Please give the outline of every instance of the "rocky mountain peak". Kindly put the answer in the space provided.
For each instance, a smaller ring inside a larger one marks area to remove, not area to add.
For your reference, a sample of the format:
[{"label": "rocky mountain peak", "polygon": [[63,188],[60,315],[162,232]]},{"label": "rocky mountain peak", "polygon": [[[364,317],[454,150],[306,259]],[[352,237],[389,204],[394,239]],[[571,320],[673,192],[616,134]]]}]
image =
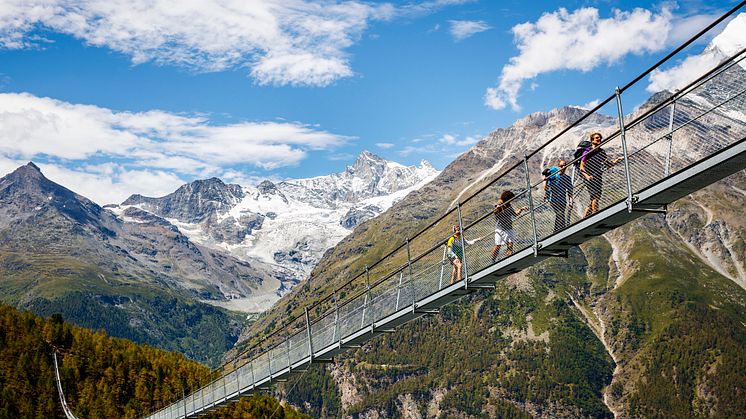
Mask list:
[{"label": "rocky mountain peak", "polygon": [[42,173],[39,167],[32,162],[30,162],[25,165],[19,167],[10,174],[8,176],[17,180],[32,179],[36,181],[47,180],[45,176]]},{"label": "rocky mountain peak", "polygon": [[554,125],[559,124],[567,124],[573,122],[583,116],[588,110],[573,106],[565,106],[563,107],[553,109],[548,112],[538,112],[532,113],[517,121],[515,123],[512,128],[521,129],[531,128],[532,129],[542,129],[550,124]]},{"label": "rocky mountain peak", "polygon": [[34,171],[40,174],[41,174],[41,169],[36,165],[32,162],[30,161],[24,166],[22,166],[18,169],[16,170],[29,170]]},{"label": "rocky mountain peak", "polygon": [[363,176],[368,176],[372,174],[381,174],[386,167],[387,161],[381,157],[366,150],[359,155],[352,166],[347,166],[346,172],[352,175]]},{"label": "rocky mountain peak", "polygon": [[271,196],[275,196],[281,199],[286,205],[288,202],[287,198],[276,184],[268,180],[265,180],[256,186],[259,196],[263,196],[271,199]]},{"label": "rocky mountain peak", "polygon": [[420,163],[419,167],[422,169],[423,169],[435,171],[438,169],[435,169],[429,161],[425,160],[421,160]]},{"label": "rocky mountain peak", "polygon": [[33,216],[47,210],[84,224],[96,218],[102,209],[93,202],[46,178],[38,167],[34,163],[30,162],[0,179],[0,219],[8,220],[13,219],[22,219]]},{"label": "rocky mountain peak", "polygon": [[137,205],[159,216],[167,218],[174,218],[184,222],[200,222],[220,212],[227,211],[244,197],[244,192],[240,185],[224,183],[221,179],[215,177],[207,179],[197,180],[179,187],[175,192],[160,198],[145,197],[141,195],[133,195],[123,202],[122,206]]},{"label": "rocky mountain peak", "polygon": [[175,193],[190,194],[188,195],[200,194],[204,198],[215,201],[225,202],[229,202],[236,198],[243,198],[243,193],[242,189],[239,185],[231,184],[227,184],[217,177],[212,178],[197,180],[181,186]]},{"label": "rocky mountain peak", "polygon": [[272,182],[268,180],[264,180],[259,184],[257,186],[257,190],[262,194],[273,194],[277,192],[277,186]]}]

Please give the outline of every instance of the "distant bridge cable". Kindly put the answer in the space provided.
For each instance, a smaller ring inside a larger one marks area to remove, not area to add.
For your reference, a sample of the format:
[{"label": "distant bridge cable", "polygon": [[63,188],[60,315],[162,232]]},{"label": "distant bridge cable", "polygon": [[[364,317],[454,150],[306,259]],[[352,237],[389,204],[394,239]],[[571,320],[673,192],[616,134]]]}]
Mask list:
[{"label": "distant bridge cable", "polygon": [[53,352],[54,367],[55,365],[56,381],[57,387],[61,403],[66,419],[77,419],[72,412],[68,406],[63,392],[59,371],[57,357],[57,353],[55,349]]}]

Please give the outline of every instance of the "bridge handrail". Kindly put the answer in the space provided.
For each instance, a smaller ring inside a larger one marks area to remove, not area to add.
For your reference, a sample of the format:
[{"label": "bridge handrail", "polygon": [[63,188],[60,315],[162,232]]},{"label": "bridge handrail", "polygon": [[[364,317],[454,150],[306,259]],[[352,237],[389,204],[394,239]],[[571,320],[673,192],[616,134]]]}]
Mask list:
[{"label": "bridge handrail", "polygon": [[[726,19],[745,5],[746,0],[744,0],[714,21],[670,53],[619,89],[620,93],[624,92],[647,75],[665,63],[674,56]],[[614,99],[617,95],[613,94],[580,117],[529,154],[527,155],[528,159],[565,134]],[[442,215],[421,229],[411,237],[372,264],[367,269],[371,269],[405,247],[407,242],[411,242],[442,221],[457,209],[454,205]],[[505,177],[515,169],[522,165],[521,160],[503,171],[491,181],[479,188],[459,203],[463,205],[479,194]],[[365,275],[364,270],[319,300],[308,306],[309,311],[322,303],[327,301],[337,293]],[[719,70],[721,66],[717,66],[687,85],[674,95],[678,97],[686,91]],[[292,323],[300,318],[300,316],[292,316],[280,327],[263,338],[267,339],[281,332],[284,326]],[[234,358],[239,358],[257,347],[261,346],[262,342],[258,342],[238,354]],[[629,124],[638,122],[660,108],[655,106]],[[615,139],[620,134],[620,130],[616,130],[603,141],[603,145]],[[219,370],[234,362],[233,358],[216,369]],[[447,238],[429,250],[430,251],[446,242]],[[578,160],[574,159],[568,162],[568,166]],[[736,54],[736,56],[742,54],[743,50]],[[534,186],[542,182],[537,182]],[[521,195],[517,195],[514,200]],[[354,296],[362,295],[358,293]]]},{"label": "bridge handrail", "polygon": [[[450,207],[446,212],[423,228],[411,237],[341,286],[309,306],[307,310],[313,309],[328,301],[354,282],[362,277],[371,269],[406,247],[412,242],[443,221],[464,205],[489,187],[504,179],[541,150],[568,132],[654,70],[659,67],[721,22],[744,6],[746,1],[743,1],[666,56],[602,102],[562,130],[538,148],[525,156],[525,160],[518,162],[504,170],[500,174],[455,205]],[[301,330],[291,335],[288,327],[303,317],[292,316],[278,328],[247,349],[237,354],[234,358],[217,368],[213,372],[223,371],[232,363],[234,367],[239,362],[244,365],[278,349],[284,342],[306,332]],[[743,54],[746,50],[742,50],[730,58],[725,60],[709,71],[670,96],[633,119],[622,126],[628,130],[636,126],[655,113],[661,111],[692,90],[731,67],[741,62],[745,58],[733,59]],[[398,266],[363,290],[353,294],[333,308],[319,313],[313,321],[309,323],[309,327],[316,324],[340,308],[358,299],[404,270],[409,266],[432,253],[436,249],[444,245],[448,238],[439,240],[433,245],[409,260],[407,264]],[[245,355],[260,348],[269,340],[284,331],[287,335],[286,339],[264,351],[259,355],[246,359]],[[546,177],[533,184],[527,175],[528,185],[511,200],[515,201],[527,194],[530,198],[533,188],[540,185]],[[476,225],[492,214],[488,212],[462,227],[463,232]],[[619,128],[607,137],[603,144],[607,144],[619,137],[623,130]],[[651,143],[627,156],[627,159],[667,136],[663,135]],[[536,210],[546,205],[545,202],[532,208],[532,212],[523,216],[533,216]],[[210,382],[205,388],[218,381],[217,379]],[[569,167],[577,158],[568,162]],[[465,266],[464,271],[468,273]]]}]

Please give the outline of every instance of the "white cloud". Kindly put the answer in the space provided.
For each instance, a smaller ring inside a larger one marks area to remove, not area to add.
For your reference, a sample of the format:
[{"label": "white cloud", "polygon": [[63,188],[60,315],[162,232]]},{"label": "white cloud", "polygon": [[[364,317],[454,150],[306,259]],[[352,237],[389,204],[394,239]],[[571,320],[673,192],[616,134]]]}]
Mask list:
[{"label": "white cloud", "polygon": [[331,161],[349,161],[355,159],[355,155],[350,153],[339,153],[337,154],[331,154],[326,156],[327,159]]},{"label": "white cloud", "polygon": [[571,12],[561,8],[555,12],[543,14],[537,22],[516,25],[512,29],[519,55],[511,58],[509,63],[503,67],[498,86],[487,89],[484,97],[486,105],[494,109],[502,109],[509,105],[515,110],[519,110],[518,96],[524,82],[544,73],[566,69],[587,72],[603,64],[612,64],[628,54],[640,54],[658,51],[665,47],[668,33],[671,27],[671,13],[665,9],[658,14],[639,8],[629,12],[615,10],[611,18],[600,18],[597,8],[584,8]]},{"label": "white cloud", "polygon": [[453,135],[449,134],[444,134],[438,141],[441,143],[451,146],[465,147],[473,145],[479,142],[480,138],[476,136],[468,136],[462,139],[460,139]]},{"label": "white cloud", "polygon": [[718,63],[718,59],[712,54],[701,54],[703,55],[692,56],[688,57],[676,66],[666,70],[655,70],[651,73],[649,78],[650,82],[646,90],[652,93],[667,90],[674,92],[681,87],[694,80],[706,72]]},{"label": "white cloud", "polygon": [[13,49],[36,47],[40,45],[39,32],[52,31],[72,36],[96,47],[106,47],[129,56],[134,64],[149,62],[176,65],[200,71],[221,71],[229,68],[246,67],[259,84],[324,86],[353,74],[347,49],[358,41],[371,22],[430,13],[440,8],[467,2],[463,0],[435,0],[397,7],[389,3],[331,0],[320,1],[304,0],[226,0],[218,2],[207,2],[196,0],[5,0],[0,7],[0,48]]},{"label": "white cloud", "polygon": [[703,29],[716,19],[721,16],[722,13],[717,13],[713,14],[704,14],[685,16],[675,16],[671,23],[671,29],[668,38],[669,45],[677,46],[686,41]]},{"label": "white cloud", "polygon": [[8,0],[0,10],[0,46],[11,49],[28,47],[34,44],[30,34],[41,28],[74,36],[92,46],[103,46],[130,56],[135,64],[152,61],[162,64],[175,64],[203,71],[217,71],[238,66],[248,66],[258,82],[264,84],[325,85],[337,79],[352,75],[345,49],[357,41],[371,20],[390,18],[393,12],[391,4],[372,5],[355,1],[318,3],[304,0],[230,0],[222,2],[147,0],[49,0],[38,2]]},{"label": "white cloud", "polygon": [[159,170],[128,170],[120,165],[112,165],[111,172],[103,173],[90,172],[83,168],[69,168],[55,164],[37,163],[46,177],[101,205],[112,203],[120,203],[135,192],[148,196],[163,196],[172,192],[186,182],[174,173]]},{"label": "white cloud", "polygon": [[432,13],[444,7],[472,3],[479,0],[429,0],[418,3],[412,3],[402,6],[397,10],[397,14],[408,17],[415,17],[427,14]]},{"label": "white cloud", "polygon": [[746,33],[746,13],[741,13],[729,22],[727,26],[716,36],[712,40],[713,48],[708,48],[700,54],[689,56],[669,68],[657,69],[650,73],[649,84],[646,89],[651,93],[667,90],[673,92],[685,86],[716,66],[722,61],[746,48],[746,39],[743,34]]},{"label": "white cloud", "polygon": [[476,135],[461,137],[449,133],[440,135],[425,135],[429,139],[418,138],[411,140],[412,145],[407,145],[397,152],[400,155],[406,157],[412,154],[435,154],[447,157],[456,156],[460,155],[463,151],[477,143],[481,140],[481,136]]},{"label": "white cloud", "polygon": [[456,20],[449,20],[450,27],[449,32],[457,42],[468,38],[478,33],[486,31],[491,28],[486,22],[482,21]]},{"label": "white cloud", "polygon": [[351,138],[334,134],[296,122],[245,122],[221,125],[212,122],[205,116],[180,115],[157,110],[139,113],[119,112],[97,106],[74,104],[24,93],[16,94],[0,94],[0,154],[5,163],[32,160],[49,163],[51,173],[68,182],[62,184],[78,187],[77,192],[89,192],[88,198],[105,203],[112,197],[124,193],[160,193],[164,184],[169,190],[183,178],[215,176],[240,167],[252,166],[267,169],[299,164],[310,150],[331,150]]},{"label": "white cloud", "polygon": [[394,147],[396,145],[392,143],[377,143],[375,144],[378,148],[385,149],[389,149]]},{"label": "white cloud", "polygon": [[582,105],[572,105],[572,106],[580,109],[589,110],[594,108],[601,102],[600,99],[595,99],[593,100],[588,102]]}]

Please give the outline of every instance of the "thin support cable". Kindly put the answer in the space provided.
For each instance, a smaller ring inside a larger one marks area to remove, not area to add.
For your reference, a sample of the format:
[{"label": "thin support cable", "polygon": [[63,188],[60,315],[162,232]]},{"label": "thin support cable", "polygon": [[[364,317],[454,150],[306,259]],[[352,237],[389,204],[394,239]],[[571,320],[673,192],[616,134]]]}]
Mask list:
[{"label": "thin support cable", "polygon": [[59,371],[57,358],[56,353],[56,349],[53,352],[53,357],[55,369],[57,387],[62,407],[65,415],[67,419],[77,419],[69,408],[65,399],[62,387]]}]

